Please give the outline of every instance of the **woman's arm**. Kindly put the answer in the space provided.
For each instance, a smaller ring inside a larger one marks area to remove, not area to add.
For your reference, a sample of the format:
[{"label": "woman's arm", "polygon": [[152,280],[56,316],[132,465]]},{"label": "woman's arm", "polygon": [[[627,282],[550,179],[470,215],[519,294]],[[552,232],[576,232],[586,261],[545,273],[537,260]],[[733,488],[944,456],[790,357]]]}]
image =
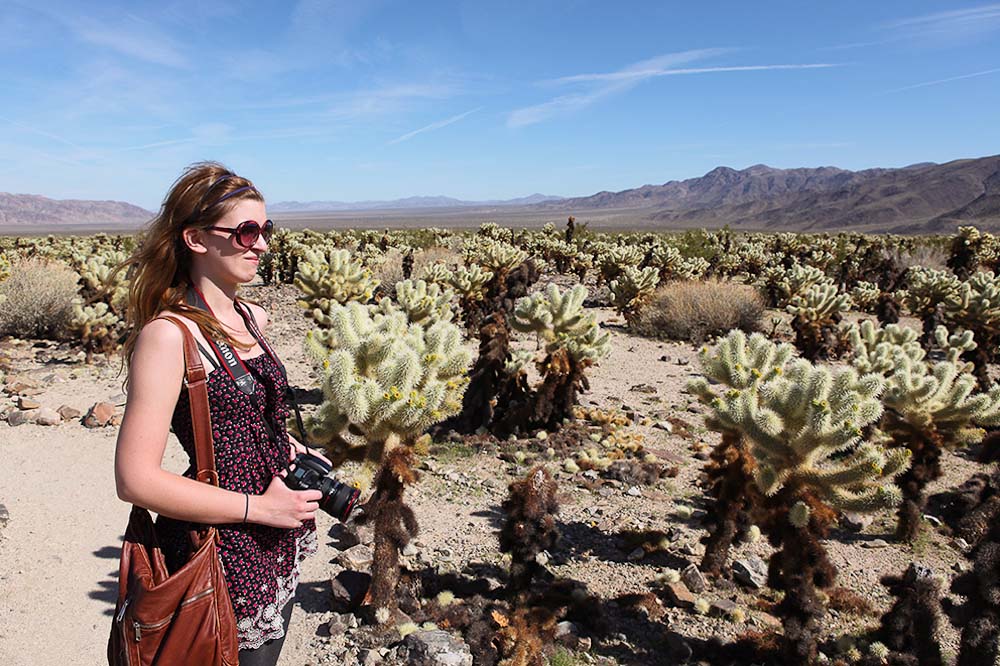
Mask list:
[{"label": "woman's arm", "polygon": [[264,495],[247,498],[244,494],[222,489],[163,470],[161,466],[171,419],[177,400],[184,373],[182,332],[170,321],[158,319],[146,325],[138,337],[131,364],[127,404],[116,447],[115,472],[118,496],[123,500],[173,518],[208,524],[241,523],[247,510],[247,521],[279,527],[296,527],[314,515],[321,493],[317,491],[295,491],[287,488],[280,477],[273,478]]}]

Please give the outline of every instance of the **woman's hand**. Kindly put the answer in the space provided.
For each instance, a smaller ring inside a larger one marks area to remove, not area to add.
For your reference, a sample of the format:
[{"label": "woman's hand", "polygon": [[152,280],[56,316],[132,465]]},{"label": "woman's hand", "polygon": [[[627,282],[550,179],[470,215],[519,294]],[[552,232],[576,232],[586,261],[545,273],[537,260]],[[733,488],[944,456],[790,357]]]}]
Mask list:
[{"label": "woman's hand", "polygon": [[307,447],[297,441],[294,437],[289,436],[290,447],[289,456],[289,462],[292,462],[299,453],[309,453],[319,458],[332,468],[333,466],[332,462],[318,449],[310,447]]},{"label": "woman's hand", "polygon": [[293,490],[287,487],[282,476],[275,476],[263,495],[249,497],[248,522],[289,529],[300,527],[304,521],[313,520],[318,506],[318,500],[323,497],[320,490]]}]

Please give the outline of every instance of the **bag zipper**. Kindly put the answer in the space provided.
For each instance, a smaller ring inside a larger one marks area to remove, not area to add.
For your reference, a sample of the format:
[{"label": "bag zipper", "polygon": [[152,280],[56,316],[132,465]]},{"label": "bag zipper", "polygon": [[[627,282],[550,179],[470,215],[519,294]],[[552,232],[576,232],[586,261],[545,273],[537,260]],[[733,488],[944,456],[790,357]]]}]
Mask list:
[{"label": "bag zipper", "polygon": [[[154,630],[162,627],[171,621],[176,613],[172,613],[165,618],[155,623],[143,623],[133,620],[134,632],[134,637],[136,642],[140,642],[143,630]],[[211,595],[214,591],[214,587],[210,587],[184,600],[180,604],[181,608],[207,596]]]}]

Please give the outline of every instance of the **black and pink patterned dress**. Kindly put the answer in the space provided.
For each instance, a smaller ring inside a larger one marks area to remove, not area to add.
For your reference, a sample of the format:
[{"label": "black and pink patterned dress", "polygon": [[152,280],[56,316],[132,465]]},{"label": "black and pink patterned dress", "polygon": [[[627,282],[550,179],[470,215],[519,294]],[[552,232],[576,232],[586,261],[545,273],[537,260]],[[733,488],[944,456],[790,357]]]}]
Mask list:
[{"label": "black and pink patterned dress", "polygon": [[[258,383],[253,396],[241,392],[223,367],[210,370],[207,381],[215,454],[220,488],[253,495],[263,494],[273,477],[288,464],[289,446],[285,421],[289,413],[284,401],[286,381],[282,371],[267,352],[243,361]],[[234,608],[240,649],[255,649],[284,633],[281,611],[293,597],[298,583],[300,562],[318,548],[314,521],[308,521],[296,529],[284,529],[255,524],[218,525],[220,555]],[[189,558],[191,524],[161,516],[156,524],[169,568],[173,571]],[[192,461],[184,475],[194,479],[194,446],[188,392],[182,388],[172,419],[173,430]],[[266,421],[278,440],[273,442]]]}]

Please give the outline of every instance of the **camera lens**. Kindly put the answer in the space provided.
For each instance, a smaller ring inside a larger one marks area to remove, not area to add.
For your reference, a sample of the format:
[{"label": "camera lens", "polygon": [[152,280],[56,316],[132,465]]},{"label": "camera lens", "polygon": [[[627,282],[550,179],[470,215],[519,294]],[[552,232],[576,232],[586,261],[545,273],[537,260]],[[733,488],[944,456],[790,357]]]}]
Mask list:
[{"label": "camera lens", "polygon": [[344,521],[348,518],[360,494],[360,490],[331,478],[325,477],[320,484],[320,489],[323,495],[319,503],[320,508],[339,520]]}]

